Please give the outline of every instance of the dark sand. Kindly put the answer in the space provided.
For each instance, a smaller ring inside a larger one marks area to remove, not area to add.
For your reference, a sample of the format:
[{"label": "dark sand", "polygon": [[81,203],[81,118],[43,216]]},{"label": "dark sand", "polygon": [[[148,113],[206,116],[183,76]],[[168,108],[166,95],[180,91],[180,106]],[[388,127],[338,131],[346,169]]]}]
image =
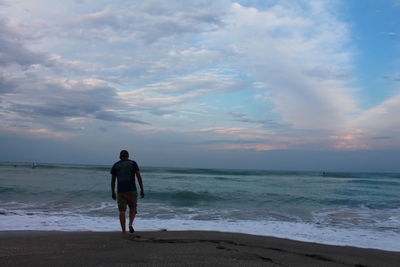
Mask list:
[{"label": "dark sand", "polygon": [[134,234],[122,234],[118,232],[58,232],[13,231],[9,232],[0,232],[0,266],[359,266],[400,266],[400,252],[391,252],[372,249],[325,245],[268,237],[219,232],[193,231],[180,231],[138,232]]}]

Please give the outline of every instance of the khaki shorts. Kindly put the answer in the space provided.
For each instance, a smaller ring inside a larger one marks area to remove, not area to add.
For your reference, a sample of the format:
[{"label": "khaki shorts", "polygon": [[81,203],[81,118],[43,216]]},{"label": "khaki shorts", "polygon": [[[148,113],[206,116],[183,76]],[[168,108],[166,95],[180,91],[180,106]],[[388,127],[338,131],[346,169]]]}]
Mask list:
[{"label": "khaki shorts", "polygon": [[127,208],[127,204],[129,207],[129,213],[132,214],[136,214],[137,212],[137,193],[134,191],[130,191],[126,192],[118,193],[117,199],[118,201],[118,208],[120,212],[125,212]]}]

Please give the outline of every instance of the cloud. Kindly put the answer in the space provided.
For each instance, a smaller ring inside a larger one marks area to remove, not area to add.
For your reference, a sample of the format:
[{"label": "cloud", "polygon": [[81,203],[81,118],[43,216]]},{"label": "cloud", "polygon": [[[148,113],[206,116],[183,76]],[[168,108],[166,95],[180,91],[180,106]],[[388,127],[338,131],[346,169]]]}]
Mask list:
[{"label": "cloud", "polygon": [[126,105],[136,109],[147,110],[152,110],[154,114],[165,114],[166,110],[172,111],[169,109],[165,109],[195,100],[208,95],[228,93],[247,89],[248,84],[242,81],[233,75],[211,70],[212,71],[202,71],[182,76],[174,77],[161,82],[151,83],[144,87],[129,91],[120,91],[118,94],[120,98]]},{"label": "cloud", "polygon": [[347,131],[341,136],[333,136],[334,142],[334,147],[341,150],[357,150],[361,149],[365,150],[382,149],[399,149],[400,139],[399,135],[400,131],[400,120],[398,115],[400,111],[400,94],[396,94],[378,105],[362,112],[347,124],[350,126]]},{"label": "cloud", "polygon": [[[43,117],[56,119],[87,118],[143,124],[147,121],[132,114],[136,111],[147,112],[154,115],[172,114],[188,103],[195,102],[209,95],[227,95],[252,88],[252,84],[261,84],[269,102],[275,105],[274,111],[283,119],[282,124],[289,124],[295,129],[312,129],[331,128],[343,122],[343,115],[354,110],[354,105],[347,88],[343,87],[346,76],[347,54],[340,52],[346,36],[346,28],[325,11],[326,4],[319,2],[312,4],[287,5],[278,3],[265,10],[242,6],[236,3],[201,1],[182,6],[175,2],[154,1],[130,5],[123,1],[104,8],[99,5],[97,10],[63,18],[52,25],[48,22],[42,33],[43,42],[52,39],[60,44],[61,49],[72,37],[81,56],[78,60],[68,54],[45,54],[26,49],[25,53],[32,53],[31,60],[26,63],[14,60],[19,67],[25,64],[36,66],[30,72],[20,69],[18,79],[3,79],[4,88],[13,87],[17,95],[7,97],[7,109],[14,114],[35,118]],[[247,116],[233,116],[234,122],[272,127],[279,125],[266,117],[254,119]],[[24,38],[16,40],[16,47],[25,48]],[[73,70],[82,77],[69,78],[68,70]],[[29,101],[20,99],[33,93]],[[10,55],[18,56],[17,51],[10,51]],[[119,8],[121,3],[128,6],[124,9]],[[101,41],[109,41],[110,47]],[[118,84],[122,85],[123,89],[118,89]],[[81,46],[82,42],[89,46]],[[256,80],[250,81],[248,76]]]},{"label": "cloud", "polygon": [[[70,19],[61,25],[68,30],[61,34],[70,34],[84,38],[88,38],[103,39],[109,41],[124,41],[138,39],[148,43],[153,43],[165,38],[174,37],[178,37],[188,34],[194,34],[213,30],[221,25],[221,18],[223,15],[223,9],[212,1],[194,1],[187,5],[182,5],[177,1],[170,1],[167,3],[163,1],[150,1],[134,3],[127,1],[118,1],[118,3],[96,12],[80,15]],[[121,10],[121,6],[127,7]]]},{"label": "cloud", "polygon": [[95,116],[95,118],[107,121],[125,122],[132,123],[144,124],[151,125],[148,123],[143,121],[128,117],[122,117],[114,112],[108,111],[99,111],[94,114]]},{"label": "cloud", "polygon": [[[63,59],[55,54],[38,52],[26,47],[31,37],[24,35],[25,29],[21,29],[18,25],[11,25],[7,19],[2,19],[0,23],[0,92],[2,95],[0,111],[3,121],[2,130],[17,132],[16,128],[34,136],[40,133],[40,136],[58,138],[72,136],[66,132],[78,132],[83,128],[72,125],[78,118],[95,119],[112,122],[119,122],[141,124],[147,123],[135,117],[132,110],[123,105],[117,95],[118,90],[102,80],[93,78],[86,78],[82,80],[70,79],[64,77],[71,69],[79,70],[79,67],[72,66],[75,62]],[[62,130],[66,133],[64,136]]]},{"label": "cloud", "polygon": [[[293,131],[292,129],[278,130],[269,127],[263,128],[234,127],[224,126],[217,126],[217,127],[193,129],[189,132],[196,137],[195,139],[199,140],[199,138],[203,139],[203,144],[210,148],[217,149],[236,149],[255,150],[259,151],[264,150],[271,150],[304,149],[319,150],[331,148],[331,140],[326,135],[327,133],[304,131]],[[218,144],[216,140],[220,140],[222,141]]]},{"label": "cloud", "polygon": [[218,148],[216,149],[231,150],[249,150],[262,151],[281,150],[285,150],[289,149],[289,145],[271,144],[231,144],[229,145],[221,145],[215,148]]},{"label": "cloud", "polygon": [[387,75],[383,76],[383,78],[387,80],[396,82],[400,82],[400,73],[395,73],[397,74]]},{"label": "cloud", "polygon": [[278,124],[272,120],[261,120],[253,119],[249,118],[246,114],[233,112],[228,112],[228,115],[232,116],[234,119],[234,121],[241,122],[256,124],[262,125],[266,127],[277,127],[280,125]]},{"label": "cloud", "polygon": [[24,135],[27,137],[37,139],[56,139],[65,141],[75,135],[75,134],[70,133],[63,131],[58,131],[50,129],[44,128],[28,128],[23,131],[22,132],[20,127],[7,127],[7,132],[11,133],[15,135]]},{"label": "cloud", "polygon": [[[28,124],[33,130],[37,127],[41,128],[45,127],[49,132],[60,131],[81,131],[81,128],[67,125],[72,124],[79,124],[78,118],[95,119],[112,122],[119,122],[141,124],[148,124],[139,119],[134,115],[132,110],[123,105],[117,97],[116,89],[99,80],[89,79],[83,81],[50,79],[46,80],[40,79],[30,81],[30,83],[22,82],[17,85],[12,94],[7,94],[3,95],[3,104],[0,112],[6,114],[3,126],[13,128],[18,127],[23,131]],[[23,97],[29,94],[29,98]],[[56,137],[60,135],[53,134]],[[53,136],[49,134],[45,136]]]},{"label": "cloud", "polygon": [[[23,7],[28,8],[27,17],[12,15],[0,21],[0,87],[1,101],[0,114],[4,128],[46,133],[42,136],[56,136],[60,133],[83,133],[90,127],[105,129],[111,124],[116,124],[145,133],[152,131],[155,136],[169,132],[191,141],[225,149],[244,149],[261,150],[298,148],[319,149],[332,147],[336,149],[363,149],[384,146],[396,141],[396,118],[395,97],[367,111],[360,110],[355,96],[356,90],[348,85],[354,78],[349,27],[336,16],[337,7],[334,1],[275,1],[262,8],[249,2],[245,5],[229,1],[191,1],[182,5],[181,1],[118,1],[105,4],[101,1],[62,2],[58,13],[49,13],[47,7],[26,2],[14,4],[10,0],[9,14],[21,14]],[[397,82],[398,74],[383,77]],[[387,116],[379,115],[379,110],[387,110]]]},{"label": "cloud", "polygon": [[11,30],[9,25],[5,19],[1,19],[0,22],[0,66],[4,67],[5,66],[13,64],[16,64],[27,67],[34,64],[49,64],[49,60],[48,56],[44,53],[34,52],[24,47],[24,45],[20,43],[19,39],[22,37],[19,34]]},{"label": "cloud", "polygon": [[9,93],[13,91],[13,89],[17,86],[18,82],[18,81],[12,78],[8,77],[8,76],[1,73],[0,74],[0,95],[5,93]]},{"label": "cloud", "polygon": [[259,82],[264,83],[268,101],[275,104],[275,112],[280,114],[284,122],[289,123],[295,128],[320,129],[332,129],[345,122],[349,113],[357,111],[357,105],[353,97],[354,89],[347,87],[344,81],[347,77],[351,77],[350,53],[346,53],[344,48],[348,41],[348,31],[345,25],[332,16],[327,10],[334,7],[323,1],[314,1],[309,4],[303,1],[297,4],[280,2],[265,10],[242,6],[236,3],[232,5],[231,14],[223,20],[226,26],[215,32],[209,34],[215,46],[223,45],[234,54],[235,64],[245,70]]},{"label": "cloud", "polygon": [[375,137],[371,137],[372,140],[385,140],[390,139],[393,137],[387,136],[377,136]]}]

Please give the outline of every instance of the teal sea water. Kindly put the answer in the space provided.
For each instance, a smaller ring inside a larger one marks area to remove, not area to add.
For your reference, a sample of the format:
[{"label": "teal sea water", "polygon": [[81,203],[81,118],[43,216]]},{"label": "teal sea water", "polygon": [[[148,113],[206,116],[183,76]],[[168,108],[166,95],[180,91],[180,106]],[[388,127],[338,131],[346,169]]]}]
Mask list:
[{"label": "teal sea water", "polygon": [[[139,200],[138,215],[135,227],[138,231],[163,229],[174,230],[211,230],[236,232],[274,236],[313,242],[376,248],[395,251],[400,251],[400,173],[375,173],[311,172],[203,169],[166,168],[143,167],[141,170],[145,185],[146,197]],[[109,166],[50,164],[38,164],[33,169],[31,164],[17,163],[0,163],[0,230],[119,231],[116,202],[111,199]]]}]

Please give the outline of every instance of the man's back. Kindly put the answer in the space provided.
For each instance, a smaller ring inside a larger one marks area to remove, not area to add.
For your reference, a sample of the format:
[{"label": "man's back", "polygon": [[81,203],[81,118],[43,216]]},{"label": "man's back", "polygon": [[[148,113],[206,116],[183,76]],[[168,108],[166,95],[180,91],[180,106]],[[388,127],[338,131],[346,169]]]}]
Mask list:
[{"label": "man's back", "polygon": [[132,160],[126,159],[121,159],[121,160],[114,164],[111,170],[111,174],[115,175],[117,178],[117,191],[118,193],[131,191],[136,191],[135,174],[139,169],[139,168],[136,162]]}]

